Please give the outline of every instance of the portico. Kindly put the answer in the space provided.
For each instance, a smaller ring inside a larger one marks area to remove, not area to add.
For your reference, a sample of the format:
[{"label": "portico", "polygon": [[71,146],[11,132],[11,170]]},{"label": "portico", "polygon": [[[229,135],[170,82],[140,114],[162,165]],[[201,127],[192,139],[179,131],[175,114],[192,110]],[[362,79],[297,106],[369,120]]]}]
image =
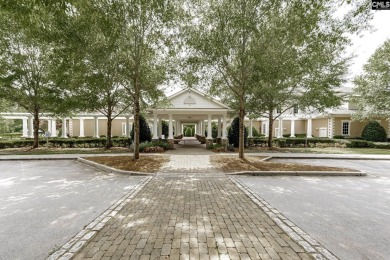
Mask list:
[{"label": "portico", "polygon": [[183,131],[184,125],[195,125],[195,132],[197,135],[206,137],[206,144],[209,144],[213,142],[212,133],[212,121],[218,122],[218,137],[221,138],[221,142],[223,145],[227,145],[227,135],[226,131],[227,125],[227,112],[229,111],[229,107],[203,93],[193,89],[187,88],[176,93],[168,97],[170,103],[170,107],[153,109],[149,110],[153,113],[153,139],[156,140],[162,137],[158,125],[161,129],[161,124],[162,120],[167,120],[169,123],[169,128],[168,141],[173,144],[174,140],[174,135],[177,136],[184,134]]}]

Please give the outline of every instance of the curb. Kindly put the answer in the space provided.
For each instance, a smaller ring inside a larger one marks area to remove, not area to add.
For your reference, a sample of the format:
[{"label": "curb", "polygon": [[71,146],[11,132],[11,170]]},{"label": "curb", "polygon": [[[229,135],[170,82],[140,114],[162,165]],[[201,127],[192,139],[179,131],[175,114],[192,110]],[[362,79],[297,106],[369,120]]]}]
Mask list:
[{"label": "curb", "polygon": [[390,160],[390,158],[385,158],[371,157],[373,158],[367,157],[360,157],[362,158],[356,157],[331,157],[321,156],[315,157],[301,156],[271,156],[271,159],[269,160],[278,159],[311,159],[330,160]]},{"label": "curb", "polygon": [[107,173],[114,173],[130,175],[139,176],[154,176],[155,174],[146,173],[142,172],[131,171],[121,170],[104,165],[98,163],[82,158],[77,158],[77,161],[94,167]]},{"label": "curb", "polygon": [[77,158],[75,157],[68,157],[70,158],[62,157],[57,158],[51,157],[40,157],[32,158],[34,157],[24,158],[18,158],[12,157],[14,158],[0,158],[0,161],[26,161],[43,160],[77,160]]},{"label": "curb", "polygon": [[367,176],[367,173],[362,171],[352,172],[348,172],[328,171],[329,172],[323,171],[239,171],[241,172],[227,173],[226,175],[241,175],[262,176]]},{"label": "curb", "polygon": [[76,235],[67,242],[59,249],[50,255],[46,260],[64,260],[71,259],[78,252],[89,242],[94,238],[98,231],[102,229],[109,220],[113,217],[133,198],[148,184],[152,177],[148,177],[143,180],[139,183],[131,190],[123,196],[116,202],[107,210],[90,223],[82,230]]},{"label": "curb", "polygon": [[310,254],[316,259],[338,260],[338,258],[330,252],[323,246],[309,235],[289,220],[283,215],[243,183],[235,177],[230,177],[229,179],[236,184],[238,188],[242,191],[257,205],[277,224],[291,239],[303,247],[306,252]]}]

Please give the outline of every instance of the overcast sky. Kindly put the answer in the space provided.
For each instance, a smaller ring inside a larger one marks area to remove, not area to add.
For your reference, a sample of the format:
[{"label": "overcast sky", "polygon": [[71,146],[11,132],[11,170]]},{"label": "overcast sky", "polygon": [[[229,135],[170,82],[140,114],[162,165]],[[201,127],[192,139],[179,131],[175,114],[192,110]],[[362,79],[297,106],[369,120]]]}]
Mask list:
[{"label": "overcast sky", "polygon": [[[353,37],[353,44],[349,50],[357,56],[353,59],[353,63],[350,68],[347,78],[351,80],[356,76],[362,73],[363,69],[363,65],[367,62],[370,56],[374,53],[376,49],[380,46],[388,39],[390,39],[390,10],[378,10],[372,11],[374,14],[373,19],[371,23],[373,26],[373,31],[369,31],[364,33],[362,37]],[[171,86],[167,93],[169,95],[178,91],[181,88],[177,85]],[[345,85],[348,87],[353,87],[352,83],[350,81]]]},{"label": "overcast sky", "polygon": [[386,39],[390,39],[390,10],[381,10],[377,11],[373,11],[374,17],[371,23],[376,31],[370,32],[366,32],[363,37],[359,38],[354,38],[354,43],[350,50],[358,56],[353,60],[353,64],[350,68],[350,73],[349,78],[353,78],[355,76],[363,72],[363,66],[368,60],[370,56],[374,53],[376,49],[384,43]]}]

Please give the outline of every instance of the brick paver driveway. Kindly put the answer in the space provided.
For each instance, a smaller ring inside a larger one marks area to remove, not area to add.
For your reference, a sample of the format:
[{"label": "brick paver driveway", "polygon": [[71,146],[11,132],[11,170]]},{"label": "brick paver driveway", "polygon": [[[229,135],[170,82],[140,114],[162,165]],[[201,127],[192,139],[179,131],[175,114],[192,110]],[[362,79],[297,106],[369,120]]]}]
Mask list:
[{"label": "brick paver driveway", "polygon": [[74,259],[161,259],[234,259],[313,259],[301,246],[296,243],[267,216],[262,210],[227,177],[223,178],[204,177],[196,178],[155,177],[114,217],[96,235],[78,254]]}]

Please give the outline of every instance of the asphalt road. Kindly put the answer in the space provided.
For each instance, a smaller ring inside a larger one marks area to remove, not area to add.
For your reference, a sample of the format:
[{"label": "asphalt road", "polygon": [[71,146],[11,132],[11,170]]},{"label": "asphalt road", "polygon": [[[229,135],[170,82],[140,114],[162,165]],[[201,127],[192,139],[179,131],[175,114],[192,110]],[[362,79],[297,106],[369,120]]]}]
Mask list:
[{"label": "asphalt road", "polygon": [[127,192],[143,178],[104,173],[76,161],[61,161],[0,161],[0,259],[45,259],[50,253],[65,243]]},{"label": "asphalt road", "polygon": [[359,169],[367,172],[369,176],[363,177],[239,177],[243,182],[293,222],[322,244],[340,259],[390,259],[390,161],[350,160],[287,160],[293,162]]}]

